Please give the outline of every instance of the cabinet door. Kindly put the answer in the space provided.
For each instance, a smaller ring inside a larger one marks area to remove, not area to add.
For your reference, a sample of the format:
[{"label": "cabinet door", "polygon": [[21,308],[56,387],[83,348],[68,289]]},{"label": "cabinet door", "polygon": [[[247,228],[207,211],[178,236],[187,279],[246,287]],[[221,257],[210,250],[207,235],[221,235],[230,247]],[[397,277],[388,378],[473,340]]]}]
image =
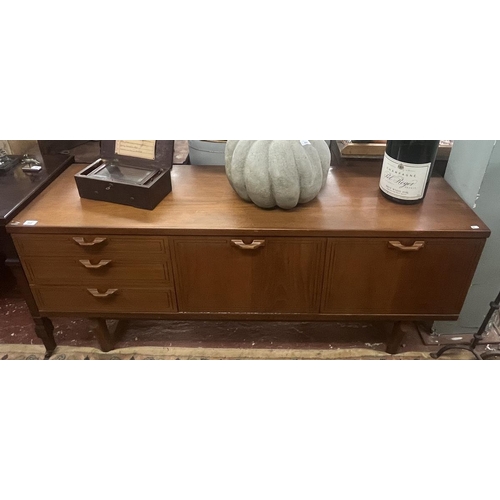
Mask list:
[{"label": "cabinet door", "polygon": [[327,264],[321,313],[365,315],[366,314],[391,315],[449,315],[454,316],[459,314],[469,287],[484,244],[485,240],[450,239],[347,238],[343,239],[329,239],[327,247]]},{"label": "cabinet door", "polygon": [[172,238],[176,264],[175,277],[180,311],[191,312],[218,312],[295,313],[319,312],[324,255],[327,240],[319,238],[278,238],[184,237]]}]

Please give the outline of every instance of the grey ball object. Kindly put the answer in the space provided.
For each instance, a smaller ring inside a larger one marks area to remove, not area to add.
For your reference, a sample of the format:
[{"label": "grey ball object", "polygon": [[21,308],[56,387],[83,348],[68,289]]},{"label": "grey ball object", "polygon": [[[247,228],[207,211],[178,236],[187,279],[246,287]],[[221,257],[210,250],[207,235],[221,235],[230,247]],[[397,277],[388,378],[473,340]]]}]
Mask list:
[{"label": "grey ball object", "polygon": [[241,198],[253,203],[262,208],[272,208],[277,206],[283,209],[291,209],[302,203],[306,203],[314,199],[325,185],[331,161],[330,149],[324,140],[310,140],[305,146],[298,140],[260,140],[254,141],[244,140],[240,141],[230,140],[226,143],[225,156],[225,164],[226,174],[232,187]]}]

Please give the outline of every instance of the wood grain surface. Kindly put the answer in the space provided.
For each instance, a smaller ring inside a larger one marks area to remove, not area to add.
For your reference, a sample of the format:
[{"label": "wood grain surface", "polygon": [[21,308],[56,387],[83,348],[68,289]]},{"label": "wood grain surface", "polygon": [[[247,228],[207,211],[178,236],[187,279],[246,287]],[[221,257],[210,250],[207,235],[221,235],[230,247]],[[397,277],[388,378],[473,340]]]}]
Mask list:
[{"label": "wood grain surface", "polygon": [[[127,318],[297,320],[404,321],[457,318],[489,231],[487,227],[442,178],[432,178],[426,198],[420,205],[399,205],[386,200],[379,192],[380,165],[371,161],[354,166],[334,167],[329,173],[326,186],[316,200],[289,211],[278,209],[264,210],[240,199],[230,186],[223,167],[178,165],[172,171],[173,190],[153,211],[79,198],[74,176],[84,165],[71,166],[7,226],[13,237],[41,315],[76,315],[97,318],[104,349],[112,348],[102,318]],[[401,325],[392,326],[389,333],[389,349],[397,350],[405,334]],[[53,344],[49,327],[39,333],[46,336],[48,348]]]},{"label": "wood grain surface", "polygon": [[[17,225],[8,224],[8,231],[14,233],[95,233],[121,234],[214,235],[251,235],[257,232],[261,235],[324,236],[398,236],[485,238],[489,235],[489,229],[442,178],[432,178],[426,198],[422,204],[405,206],[390,202],[381,195],[378,188],[380,169],[371,162],[353,167],[336,167],[329,172],[327,184],[316,200],[289,211],[278,209],[264,210],[240,199],[229,184],[222,166],[174,166],[172,173],[173,191],[152,211],[80,198],[73,177],[84,165],[71,166],[22,212],[16,218]],[[25,220],[37,220],[36,226],[23,226]]]},{"label": "wood grain surface", "polygon": [[236,245],[231,238],[217,237],[173,237],[173,245],[176,278],[175,280],[180,311],[189,312],[236,312],[259,313],[318,313],[319,309],[323,270],[325,238],[268,238],[261,240],[263,244],[254,249],[243,249]]},{"label": "wood grain surface", "polygon": [[138,314],[175,312],[177,310],[174,290],[169,289],[128,287],[117,288],[115,292],[105,296],[109,290],[106,285],[96,289],[102,296],[97,297],[91,293],[96,287],[76,286],[40,286],[32,285],[31,289],[39,307],[40,312],[45,314],[56,312],[60,313],[69,312],[73,314],[83,313],[87,316],[103,317],[120,313],[131,315]]},{"label": "wood grain surface", "polygon": [[[328,240],[328,245],[325,282],[321,312],[333,314],[427,314],[431,315],[450,314],[459,314],[484,244],[484,240],[470,239],[425,239],[420,242],[420,246],[414,247],[414,239],[400,240],[403,249],[390,245],[390,240],[383,238],[344,238]],[[417,251],[405,251],[404,248],[417,248]]]}]

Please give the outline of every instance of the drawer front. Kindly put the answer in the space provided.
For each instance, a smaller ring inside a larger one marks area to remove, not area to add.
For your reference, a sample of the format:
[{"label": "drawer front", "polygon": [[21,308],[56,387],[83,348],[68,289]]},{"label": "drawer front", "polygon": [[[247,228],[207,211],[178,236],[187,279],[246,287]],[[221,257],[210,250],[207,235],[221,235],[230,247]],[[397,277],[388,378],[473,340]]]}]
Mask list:
[{"label": "drawer front", "polygon": [[486,240],[448,239],[418,239],[341,238],[328,240],[326,274],[324,284],[321,312],[333,314],[442,315],[455,315],[459,314],[467,293],[484,244]]},{"label": "drawer front", "polygon": [[170,289],[124,288],[112,289],[96,287],[32,286],[33,295],[41,312],[48,313],[74,313],[97,314],[127,313],[131,314],[138,313],[168,313],[177,311],[174,291]]},{"label": "drawer front", "polygon": [[162,258],[168,254],[168,239],[163,237],[104,235],[63,235],[57,234],[37,235],[15,234],[13,238],[17,249],[20,256],[71,256],[82,258],[89,256],[105,256],[126,255],[130,259],[141,259],[145,257],[152,259]]},{"label": "drawer front", "polygon": [[321,287],[326,239],[318,238],[282,238],[174,237],[172,243],[176,266],[174,270],[179,309],[184,312],[299,313],[319,313]]},{"label": "drawer front", "polygon": [[93,256],[81,259],[68,257],[25,257],[22,261],[28,279],[31,284],[40,284],[71,285],[104,283],[109,285],[122,284],[165,285],[172,285],[172,278],[170,266],[167,262],[157,262],[144,258],[145,262],[128,260],[119,256],[111,259],[103,259]]}]

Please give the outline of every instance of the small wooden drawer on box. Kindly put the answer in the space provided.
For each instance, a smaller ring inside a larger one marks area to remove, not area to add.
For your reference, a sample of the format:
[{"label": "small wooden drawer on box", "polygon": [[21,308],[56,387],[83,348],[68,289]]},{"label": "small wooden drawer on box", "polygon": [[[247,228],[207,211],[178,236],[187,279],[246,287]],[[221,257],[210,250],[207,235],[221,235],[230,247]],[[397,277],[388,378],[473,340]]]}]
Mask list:
[{"label": "small wooden drawer on box", "polygon": [[174,140],[148,141],[101,141],[100,158],[74,176],[79,194],[82,198],[104,202],[109,202],[126,205],[143,209],[152,210],[172,191],[171,175],[174,147]]},{"label": "small wooden drawer on box", "polygon": [[71,256],[100,255],[105,253],[110,256],[117,254],[126,254],[132,258],[145,258],[150,259],[158,256],[162,256],[168,253],[168,240],[162,237],[148,236],[95,235],[81,235],[45,234],[41,235],[15,234],[13,238],[20,257],[29,256]]},{"label": "small wooden drawer on box", "polygon": [[168,313],[177,311],[175,295],[173,289],[135,288],[126,288],[117,286],[113,288],[96,286],[92,287],[81,286],[77,287],[61,286],[32,286],[33,295],[41,312],[48,313],[84,313],[88,315],[101,314]]},{"label": "small wooden drawer on box", "polygon": [[85,256],[85,258],[65,257],[24,257],[22,261],[28,279],[31,284],[48,285],[74,285],[104,283],[155,286],[173,285],[170,262],[150,260],[146,255],[143,261],[133,261],[119,255],[115,258],[102,258],[95,256]]}]

